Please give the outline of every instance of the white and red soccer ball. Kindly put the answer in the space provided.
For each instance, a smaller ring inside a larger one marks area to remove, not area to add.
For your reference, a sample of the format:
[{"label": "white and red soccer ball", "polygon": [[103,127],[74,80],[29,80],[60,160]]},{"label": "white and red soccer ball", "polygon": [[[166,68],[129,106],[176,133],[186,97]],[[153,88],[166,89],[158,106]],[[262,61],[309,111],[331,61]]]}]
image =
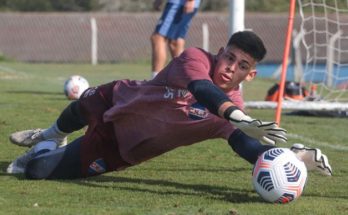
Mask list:
[{"label": "white and red soccer ball", "polygon": [[280,204],[288,203],[300,197],[306,184],[307,176],[307,170],[305,164],[297,158],[295,154],[290,149],[284,148],[273,148],[260,155],[254,167],[252,176],[253,178],[253,184],[256,191],[264,200],[274,203],[282,203]]},{"label": "white and red soccer ball", "polygon": [[77,100],[86,89],[89,88],[89,84],[87,80],[81,76],[77,75],[74,75],[69,78],[69,79],[65,81],[64,88],[64,92],[67,98],[71,100]]}]

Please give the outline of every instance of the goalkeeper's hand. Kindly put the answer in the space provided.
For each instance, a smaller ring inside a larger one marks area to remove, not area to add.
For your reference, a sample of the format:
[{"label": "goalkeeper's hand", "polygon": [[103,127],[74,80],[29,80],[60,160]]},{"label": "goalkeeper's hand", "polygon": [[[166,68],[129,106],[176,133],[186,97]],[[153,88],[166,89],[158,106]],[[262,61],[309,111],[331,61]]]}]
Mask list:
[{"label": "goalkeeper's hand", "polygon": [[321,153],[321,150],[317,148],[310,148],[306,147],[302,144],[298,143],[295,143],[290,149],[296,154],[297,158],[304,162],[307,168],[307,170],[316,170],[320,172],[320,173],[324,175],[331,176],[332,174],[332,169],[328,161],[328,159],[326,155]]},{"label": "goalkeeper's hand", "polygon": [[247,135],[253,138],[257,139],[264,144],[273,145],[280,143],[286,143],[287,141],[286,134],[286,130],[281,128],[274,122],[263,122],[257,119],[253,119],[249,116],[245,114],[240,110],[236,108],[226,117],[232,124],[238,128]]}]

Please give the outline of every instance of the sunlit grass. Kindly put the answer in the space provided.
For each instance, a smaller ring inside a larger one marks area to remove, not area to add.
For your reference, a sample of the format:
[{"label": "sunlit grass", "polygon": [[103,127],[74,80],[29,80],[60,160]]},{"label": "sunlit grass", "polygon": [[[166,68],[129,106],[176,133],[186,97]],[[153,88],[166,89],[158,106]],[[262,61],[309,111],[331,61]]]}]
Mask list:
[{"label": "sunlit grass", "polygon": [[[347,119],[290,116],[284,115],[282,119],[282,125],[289,133],[299,135],[291,137],[287,146],[302,139],[304,143],[313,147],[319,147],[328,155],[334,171],[334,177],[323,177],[316,173],[310,173],[303,196],[297,201],[287,205],[277,205],[266,203],[255,193],[251,181],[251,165],[237,156],[223,140],[211,140],[190,146],[181,148],[122,172],[115,172],[87,179],[51,181],[47,180],[35,181],[27,180],[22,176],[7,175],[5,170],[9,162],[27,149],[9,144],[8,137],[11,132],[24,129],[49,126],[69,102],[63,94],[63,83],[70,75],[77,74],[84,76],[93,86],[117,79],[125,78],[142,80],[150,77],[150,66],[146,64],[129,65],[125,64],[103,65],[96,66],[68,64],[69,65],[0,63],[0,210],[0,214],[324,214],[347,214],[348,169],[347,164],[348,150]],[[273,80],[258,80],[245,84],[243,90],[246,98],[262,100],[268,88],[273,84]],[[274,118],[274,110],[246,110],[254,117],[269,120]],[[71,136],[72,139],[82,134],[82,131]]]}]

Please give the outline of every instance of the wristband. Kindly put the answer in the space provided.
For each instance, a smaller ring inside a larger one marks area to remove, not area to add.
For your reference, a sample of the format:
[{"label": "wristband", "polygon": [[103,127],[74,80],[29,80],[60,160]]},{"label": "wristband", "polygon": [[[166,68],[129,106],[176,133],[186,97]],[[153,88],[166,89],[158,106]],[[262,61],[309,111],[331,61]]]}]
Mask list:
[{"label": "wristband", "polygon": [[230,120],[230,116],[232,112],[236,110],[240,110],[241,112],[240,108],[239,108],[236,106],[231,106],[227,108],[224,112],[224,114],[223,114],[225,119]]}]

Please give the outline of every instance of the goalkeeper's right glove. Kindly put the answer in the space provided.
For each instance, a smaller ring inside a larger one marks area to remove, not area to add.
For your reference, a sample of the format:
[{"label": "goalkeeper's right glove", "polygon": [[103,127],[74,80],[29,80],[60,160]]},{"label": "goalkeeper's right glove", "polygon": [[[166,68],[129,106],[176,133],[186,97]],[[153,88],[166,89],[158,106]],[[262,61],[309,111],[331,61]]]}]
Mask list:
[{"label": "goalkeeper's right glove", "polygon": [[286,130],[281,128],[274,122],[263,122],[257,119],[253,119],[249,116],[243,113],[240,109],[235,106],[230,106],[224,113],[224,117],[229,120],[231,124],[232,124],[238,128],[247,135],[253,138],[257,139],[264,144],[273,145],[280,143],[286,143],[287,141],[286,134]]}]

